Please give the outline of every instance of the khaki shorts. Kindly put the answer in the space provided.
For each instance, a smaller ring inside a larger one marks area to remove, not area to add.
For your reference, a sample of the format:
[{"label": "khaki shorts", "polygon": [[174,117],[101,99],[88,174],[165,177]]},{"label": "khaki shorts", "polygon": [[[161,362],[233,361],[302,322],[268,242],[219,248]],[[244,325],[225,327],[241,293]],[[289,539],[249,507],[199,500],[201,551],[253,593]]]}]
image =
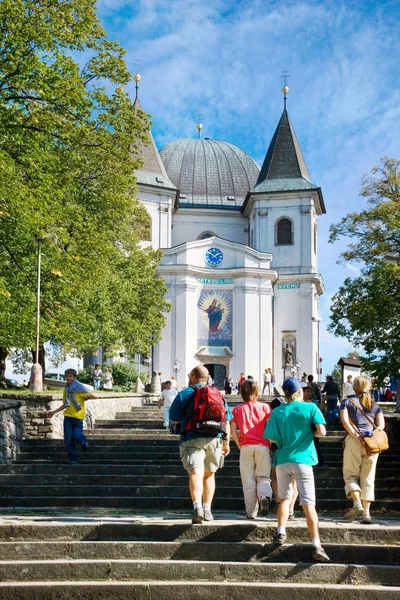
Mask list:
[{"label": "khaki shorts", "polygon": [[218,468],[223,466],[222,446],[223,442],[222,438],[215,437],[199,438],[190,439],[180,444],[180,458],[185,469],[189,472],[197,468],[205,469],[211,472],[216,472]]},{"label": "khaki shorts", "polygon": [[277,465],[276,470],[278,489],[278,495],[281,500],[291,499],[293,495],[292,477],[294,477],[297,484],[300,500],[300,505],[315,505],[316,501],[315,494],[315,486],[312,466],[308,465],[291,462],[290,462]]}]

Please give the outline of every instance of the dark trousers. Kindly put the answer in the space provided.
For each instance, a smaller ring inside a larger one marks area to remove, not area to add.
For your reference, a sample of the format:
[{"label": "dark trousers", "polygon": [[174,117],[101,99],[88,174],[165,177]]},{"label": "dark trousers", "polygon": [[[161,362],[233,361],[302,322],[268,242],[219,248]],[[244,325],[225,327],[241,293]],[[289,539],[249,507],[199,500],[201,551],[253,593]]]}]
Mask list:
[{"label": "dark trousers", "polygon": [[324,463],[323,457],[322,457],[320,449],[319,438],[317,437],[313,437],[314,444],[317,454],[318,458],[318,462],[317,466],[322,466]]},{"label": "dark trousers", "polygon": [[87,446],[87,441],[85,436],[83,433],[83,420],[70,417],[64,417],[64,443],[67,450],[69,459],[71,463],[79,463],[79,458],[77,453],[75,444],[79,444],[82,446]]}]

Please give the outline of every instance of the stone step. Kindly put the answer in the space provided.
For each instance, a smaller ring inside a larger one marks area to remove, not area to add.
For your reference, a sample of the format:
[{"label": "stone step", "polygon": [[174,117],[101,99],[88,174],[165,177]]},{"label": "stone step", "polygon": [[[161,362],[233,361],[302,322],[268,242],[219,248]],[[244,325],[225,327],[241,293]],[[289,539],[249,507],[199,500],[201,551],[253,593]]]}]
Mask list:
[{"label": "stone step", "polygon": [[[48,497],[56,492],[57,496],[72,496],[77,493],[83,497],[106,497],[110,496],[134,498],[138,497],[145,498],[184,498],[189,497],[189,492],[187,482],[183,485],[165,485],[153,480],[153,485],[140,485],[133,481],[128,484],[113,485],[104,483],[99,485],[91,484],[81,484],[77,490],[75,485],[65,482],[57,485],[53,483],[49,485],[39,482],[34,486],[21,484],[15,485],[0,485],[0,495],[6,499],[20,495],[34,497]],[[215,499],[225,500],[243,498],[243,489],[238,480],[238,485],[218,486],[215,495]],[[340,500],[344,497],[343,486],[333,488],[319,487],[316,485],[316,495],[318,504],[321,500],[338,498]],[[375,492],[377,502],[387,500],[400,506],[400,490],[378,488]]]},{"label": "stone step", "polygon": [[[80,486],[84,484],[91,485],[130,485],[147,486],[152,484],[174,486],[186,486],[189,481],[182,468],[179,475],[162,473],[144,475],[141,468],[137,469],[136,475],[123,473],[119,474],[109,473],[98,474],[92,470],[86,474],[77,473],[75,466],[74,469],[65,470],[61,473],[53,472],[46,474],[42,473],[40,477],[40,485],[51,485],[58,486],[67,484]],[[0,485],[19,485],[38,486],[38,474],[29,474],[21,473],[12,473],[0,474]],[[316,488],[343,488],[343,477],[320,477],[317,470],[315,476]],[[217,481],[219,486],[241,486],[241,479],[238,471],[233,475],[225,475],[225,468],[217,473]],[[387,491],[400,493],[400,483],[397,477],[383,478],[377,480],[382,482],[378,488],[382,489],[382,484]]]},{"label": "stone step", "polygon": [[286,600],[291,595],[302,600],[314,600],[318,596],[326,600],[384,600],[399,600],[400,587],[376,586],[365,585],[327,584],[321,588],[321,584],[307,583],[234,582],[228,581],[163,581],[138,581],[133,582],[127,581],[108,581],[28,582],[0,582],[0,600],[39,600],[70,600],[75,597],[84,600],[97,600],[105,598],[109,600],[158,600],[162,599],[187,600],[207,600],[217,597],[223,600],[241,600],[245,597],[250,600],[257,600],[261,598],[271,598],[271,600]]},{"label": "stone step", "polygon": [[[79,507],[92,508],[92,507],[117,509],[122,508],[129,508],[133,510],[186,510],[190,501],[189,491],[185,488],[185,496],[181,497],[161,496],[135,496],[129,495],[113,496],[99,495],[101,496],[82,495],[81,491],[74,488],[71,496],[61,494],[62,490],[54,489],[54,486],[48,486],[43,495],[36,496],[31,494],[23,496],[21,488],[17,494],[8,497],[0,495],[0,508],[11,509],[15,507],[24,508],[48,508],[52,507],[63,508]],[[238,490],[238,497],[227,497],[223,490],[217,491],[213,503],[214,509],[242,513],[244,509],[242,492]],[[340,498],[336,498],[331,494],[332,498],[319,499],[317,494],[317,511],[344,511],[350,508],[349,500],[345,499],[342,489]],[[373,505],[374,510],[382,510],[396,513],[400,512],[400,500],[385,499],[387,500],[376,500]]]},{"label": "stone step", "polygon": [[[67,514],[42,521],[26,520],[8,520],[0,521],[0,542],[6,544],[36,542],[136,542],[174,542],[243,543],[269,544],[276,529],[276,519],[269,518],[250,521],[230,515],[227,521],[227,512],[215,513],[215,521],[192,526],[190,522],[191,509],[187,507],[184,515],[159,515],[138,518],[131,520],[122,517],[116,520],[112,513],[101,518],[81,519],[79,515]],[[339,518],[322,517],[320,523],[321,543],[356,547],[360,545],[372,548],[377,544],[385,553],[385,547],[394,546],[397,552],[400,548],[400,521],[396,520],[392,522],[387,519],[376,524],[366,525],[346,522]],[[292,544],[309,544],[309,536],[305,519],[289,521],[287,526],[288,540]]]},{"label": "stone step", "polygon": [[[97,447],[102,445],[127,447],[160,446],[164,448],[169,447],[177,447],[179,443],[179,437],[171,434],[167,439],[159,440],[148,437],[145,440],[137,441],[125,438],[120,440],[106,437],[99,437],[92,440],[92,444]],[[37,447],[42,448],[64,447],[64,441],[61,439],[50,439],[28,438],[23,441],[23,448],[33,448]],[[338,449],[343,452],[342,440],[338,439],[321,438],[320,443],[326,448]],[[393,442],[387,452],[392,452],[399,453],[400,449],[400,443]],[[85,430],[86,435],[94,430]],[[231,445],[232,449],[236,449],[232,441]],[[165,433],[162,429],[160,433]]]},{"label": "stone step", "polygon": [[[90,450],[98,452],[102,452],[123,453],[148,455],[149,453],[154,454],[163,454],[170,455],[179,453],[179,447],[178,443],[168,445],[163,443],[157,445],[153,444],[134,444],[117,445],[115,444],[106,444],[105,441],[99,444],[97,440],[93,440],[90,445]],[[43,453],[47,454],[50,452],[56,455],[65,451],[64,443],[50,446],[44,442],[43,444],[30,445],[22,444],[20,455],[26,455],[35,456]],[[325,455],[334,456],[343,456],[343,449],[340,445],[332,446],[324,445],[321,450]],[[388,456],[398,456],[398,450],[390,449],[379,458],[384,459]],[[231,444],[230,455],[239,456],[239,451],[236,445]]]},{"label": "stone step", "polygon": [[[144,475],[158,476],[162,475],[177,476],[185,473],[181,463],[173,464],[169,465],[167,472],[164,465],[155,463],[149,464],[137,463],[133,464],[127,463],[127,464],[100,462],[95,465],[95,471],[93,468],[93,464],[82,462],[78,465],[72,467],[65,456],[65,461],[60,461],[56,463],[47,462],[41,463],[36,462],[16,463],[8,465],[0,465],[0,474],[33,474],[41,476],[44,475],[73,475],[77,474],[86,475],[94,474],[99,475],[125,475],[129,476]],[[319,477],[332,477],[341,478],[341,468],[327,466],[327,467],[315,468],[314,472],[316,479]],[[232,466],[227,462],[223,469],[217,471],[216,477],[237,477],[239,474],[238,465]],[[395,472],[391,469],[386,469],[380,468],[377,472],[377,480],[381,481],[395,477]]]},{"label": "stone step", "polygon": [[[103,541],[45,542],[12,542],[0,543],[0,580],[36,580],[45,577],[27,572],[18,578],[18,574],[11,576],[4,567],[5,561],[22,564],[21,561],[31,561],[31,569],[34,564],[33,559],[51,561],[55,559],[74,561],[110,560],[155,561],[165,561],[171,564],[178,560],[182,566],[189,561],[249,563],[255,566],[261,563],[273,563],[278,566],[298,562],[305,563],[310,562],[310,544],[286,544],[278,548],[271,543],[241,542],[191,542]],[[393,570],[388,569],[388,582],[397,583],[392,577],[400,575],[400,546],[379,546],[355,544],[333,544],[324,542],[324,547],[330,558],[332,563],[345,564],[392,566]],[[274,575],[270,572],[269,578]],[[258,579],[255,573],[254,579]],[[192,571],[192,576],[196,576]]]},{"label": "stone step", "polygon": [[[119,427],[115,427],[110,429],[104,428],[96,428],[85,431],[85,435],[94,435],[99,436],[102,434],[106,436],[112,435],[126,435],[126,429]],[[157,436],[161,434],[166,436],[172,439],[179,439],[179,437],[170,433],[167,429],[138,429],[135,428],[135,432],[137,435],[141,431],[145,433],[147,437]],[[345,433],[342,431],[331,431],[327,437],[329,439],[342,439],[345,437]]]},{"label": "stone step", "polygon": [[[317,564],[310,562],[311,548],[298,546],[289,547],[282,551],[292,550],[291,554],[302,562],[270,562],[269,553],[276,553],[276,549],[264,546],[256,556],[257,562],[250,563],[234,562],[230,555],[227,559],[222,556],[213,562],[205,557],[205,548],[201,551],[202,558],[187,558],[171,560],[117,559],[57,559],[13,560],[5,560],[0,563],[0,581],[7,582],[110,580],[117,581],[153,581],[156,573],[158,581],[193,581],[205,575],[208,581],[234,581],[251,582],[314,583],[349,585],[374,585],[397,586],[400,573],[400,566],[387,566],[380,563],[376,564],[364,563],[369,566],[338,563],[333,558],[335,551],[334,546],[326,546],[326,551],[335,564]],[[187,547],[176,549],[175,553],[179,556],[186,552],[190,555],[198,553]],[[221,544],[212,549],[212,544],[205,544],[214,554],[217,549],[221,550]],[[351,555],[357,556],[355,548]],[[222,553],[227,554],[231,547]]]}]

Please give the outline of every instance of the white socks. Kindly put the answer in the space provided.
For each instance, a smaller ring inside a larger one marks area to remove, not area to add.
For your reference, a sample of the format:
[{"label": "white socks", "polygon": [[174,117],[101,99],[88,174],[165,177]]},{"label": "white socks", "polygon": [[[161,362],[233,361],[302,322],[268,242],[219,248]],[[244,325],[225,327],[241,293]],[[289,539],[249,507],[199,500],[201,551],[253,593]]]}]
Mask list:
[{"label": "white socks", "polygon": [[207,510],[210,511],[211,509],[211,505],[209,504],[204,504],[202,505],[203,509],[203,510]]},{"label": "white socks", "polygon": [[286,532],[286,528],[283,526],[279,526],[277,529],[277,533],[278,535],[281,534],[285,534]]},{"label": "white socks", "polygon": [[321,545],[320,538],[313,538],[312,541],[312,545],[315,547],[321,547]]},{"label": "white socks", "polygon": [[201,509],[202,507],[202,502],[195,502],[194,501],[193,506],[195,510],[197,509]]}]

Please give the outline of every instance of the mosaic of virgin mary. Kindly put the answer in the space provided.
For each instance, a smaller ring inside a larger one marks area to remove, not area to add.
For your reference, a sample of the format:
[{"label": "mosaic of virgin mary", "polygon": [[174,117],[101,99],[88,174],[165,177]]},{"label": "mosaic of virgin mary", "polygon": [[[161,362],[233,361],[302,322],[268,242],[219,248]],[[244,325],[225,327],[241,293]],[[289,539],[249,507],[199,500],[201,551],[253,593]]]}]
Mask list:
[{"label": "mosaic of virgin mary", "polygon": [[230,291],[222,292],[215,292],[203,290],[200,295],[198,304],[199,314],[198,318],[199,330],[199,342],[210,345],[226,345],[231,346],[232,336],[232,295]]}]

